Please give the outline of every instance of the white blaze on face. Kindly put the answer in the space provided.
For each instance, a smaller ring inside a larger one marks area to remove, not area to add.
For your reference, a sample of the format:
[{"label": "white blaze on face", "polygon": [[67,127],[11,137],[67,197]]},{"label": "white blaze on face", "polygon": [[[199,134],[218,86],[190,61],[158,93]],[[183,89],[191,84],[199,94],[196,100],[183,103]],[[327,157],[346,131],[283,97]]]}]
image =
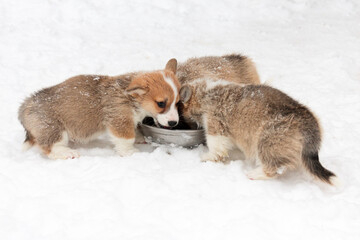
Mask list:
[{"label": "white blaze on face", "polygon": [[176,101],[178,93],[178,91],[176,86],[174,83],[172,78],[166,77],[164,73],[162,72],[163,77],[166,83],[168,83],[172,89],[174,93],[174,97],[173,101],[170,106],[169,110],[165,113],[161,114],[158,114],[156,118],[157,118],[158,122],[163,126],[169,126],[168,122],[171,121],[179,122],[179,117],[178,112],[175,105],[176,105]]}]

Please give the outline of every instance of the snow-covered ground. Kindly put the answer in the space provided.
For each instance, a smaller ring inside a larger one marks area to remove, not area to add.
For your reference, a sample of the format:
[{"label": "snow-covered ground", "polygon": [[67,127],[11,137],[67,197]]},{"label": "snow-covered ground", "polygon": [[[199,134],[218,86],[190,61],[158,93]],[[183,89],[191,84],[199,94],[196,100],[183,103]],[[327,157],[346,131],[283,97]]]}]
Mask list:
[{"label": "snow-covered ground", "polygon": [[[269,1],[265,0],[245,1],[228,0],[222,1],[172,1],[162,0],[142,1],[94,0],[84,1],[62,0],[0,0],[0,145],[0,239],[32,239],[36,240],[65,239],[165,239],[360,239],[360,4],[359,0]],[[194,56],[226,54],[238,51],[253,58],[257,65],[261,79],[282,90],[311,108],[321,120],[324,132],[324,139],[320,155],[322,164],[337,174],[343,180],[343,188],[335,189],[318,183],[302,172],[292,172],[276,180],[264,181],[251,181],[244,175],[252,166],[240,159],[227,164],[201,163],[199,156],[207,148],[202,146],[193,150],[162,146],[157,148],[149,145],[139,146],[143,151],[126,158],[117,157],[107,139],[98,140],[85,146],[77,146],[82,156],[78,159],[53,161],[45,158],[34,148],[25,153],[21,152],[24,131],[17,119],[17,110],[23,99],[34,91],[60,82],[71,76],[84,73],[115,75],[135,70],[162,69],[168,59],[174,57],[181,61]]]}]

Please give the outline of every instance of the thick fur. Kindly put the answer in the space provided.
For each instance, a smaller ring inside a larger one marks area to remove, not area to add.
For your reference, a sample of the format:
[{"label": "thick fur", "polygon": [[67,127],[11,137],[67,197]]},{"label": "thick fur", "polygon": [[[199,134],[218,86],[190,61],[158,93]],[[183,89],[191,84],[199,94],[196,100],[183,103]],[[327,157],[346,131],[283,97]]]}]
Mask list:
[{"label": "thick fur", "polygon": [[[193,81],[201,77],[208,78],[218,78],[233,82],[258,84],[260,81],[255,66],[250,59],[244,56],[234,54],[218,57],[210,57],[192,58],[178,66],[175,59],[170,60],[165,67],[167,71],[147,73],[131,73],[113,77],[93,75],[82,75],[71,78],[60,84],[37,92],[25,100],[19,110],[19,119],[26,131],[26,137],[24,146],[30,146],[36,144],[42,148],[45,154],[50,154],[52,146],[56,143],[61,141],[63,145],[67,145],[63,138],[65,131],[68,140],[86,142],[96,137],[97,134],[107,130],[114,140],[114,145],[132,141],[115,141],[115,138],[134,139],[136,126],[146,116],[151,116],[157,121],[157,117],[165,122],[176,116],[176,104],[180,98],[174,92],[174,86],[178,90],[180,86],[176,78],[177,76],[183,84]],[[128,155],[137,150],[130,145],[123,147],[126,151],[119,155]],[[159,109],[155,103],[167,99],[167,105],[165,109]],[[175,85],[159,83],[159,79],[167,79],[171,78]],[[118,145],[114,149],[122,149]]]},{"label": "thick fur", "polygon": [[[150,116],[156,118],[165,115],[164,119],[167,119],[167,113],[172,105],[180,100],[178,94],[180,85],[175,75],[176,69],[176,59],[171,59],[164,70],[147,73],[131,73],[114,77],[94,75],[82,75],[73,77],[57,85],[38,91],[24,101],[19,110],[19,119],[26,131],[25,144],[30,145],[36,144],[48,155],[53,158],[78,157],[67,146],[68,141],[85,142],[95,137],[100,132],[108,131],[114,141],[115,148],[121,156],[129,155],[137,151],[133,146],[137,124],[142,121],[145,116]],[[66,152],[57,155],[51,154],[53,147],[60,145],[62,150]],[[166,107],[160,108],[156,103],[162,101],[166,102]],[[177,111],[175,108],[176,116],[178,121]],[[171,87],[168,81],[172,81]]]},{"label": "thick fur", "polygon": [[[242,84],[260,84],[259,76],[255,65],[251,59],[246,56],[238,54],[229,54],[231,55],[217,56],[208,56],[195,58],[191,58],[184,62],[178,65],[176,75],[179,81],[183,85],[201,79],[219,79],[230,82]],[[196,124],[188,120],[183,119],[181,112],[182,104],[180,103],[178,108],[180,117],[181,118],[180,123],[184,124],[188,127],[196,128]]]},{"label": "thick fur", "polygon": [[227,152],[232,146],[229,141],[242,150],[247,159],[252,159],[257,161],[259,168],[249,173],[249,179],[265,179],[274,177],[281,173],[287,168],[292,169],[302,165],[313,175],[323,181],[331,184],[335,175],[320,164],[318,156],[321,140],[319,123],[312,113],[304,106],[280,91],[265,85],[244,85],[208,80],[198,80],[182,87],[180,94],[183,105],[182,113],[185,118],[196,122],[205,128],[208,140],[210,138],[209,152],[204,156],[202,160],[223,161],[227,158]]},{"label": "thick fur", "polygon": [[230,54],[232,55],[216,56],[211,56],[195,58],[189,58],[186,62],[178,64],[177,72],[176,74],[181,84],[186,84],[198,79],[220,79],[228,81],[237,83],[250,84],[260,84],[259,76],[256,69],[255,65],[250,58],[239,54]]}]

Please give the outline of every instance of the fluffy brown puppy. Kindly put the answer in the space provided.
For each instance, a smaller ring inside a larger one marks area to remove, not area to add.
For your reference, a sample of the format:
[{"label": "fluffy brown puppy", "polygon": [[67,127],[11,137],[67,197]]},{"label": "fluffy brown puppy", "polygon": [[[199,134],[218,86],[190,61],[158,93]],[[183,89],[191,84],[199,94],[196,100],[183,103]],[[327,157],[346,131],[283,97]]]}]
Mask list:
[{"label": "fluffy brown puppy", "polygon": [[180,97],[183,104],[182,112],[184,117],[199,124],[206,130],[206,138],[209,151],[202,157],[202,161],[224,161],[228,156],[228,150],[235,146],[242,150],[247,159],[251,159],[257,162],[259,167],[247,174],[250,179],[266,179],[275,177],[287,169],[292,169],[302,165],[312,174],[319,179],[332,185],[335,175],[320,164],[318,154],[320,148],[321,138],[319,123],[313,114],[304,106],[280,91],[268,86],[260,85],[243,85],[222,81],[216,81],[200,79],[183,86],[180,91]]},{"label": "fluffy brown puppy", "polygon": [[74,158],[80,156],[76,151],[68,147],[68,141],[76,141],[85,142],[95,137],[100,133],[107,131],[112,138],[117,153],[122,156],[130,155],[138,150],[133,146],[135,139],[135,129],[145,116],[151,116],[160,124],[166,126],[175,126],[178,122],[179,118],[176,104],[179,100],[179,91],[180,85],[175,75],[178,62],[174,59],[170,59],[164,70],[145,73],[133,73],[117,76],[82,75],[73,77],[57,85],[38,91],[24,101],[19,110],[19,119],[26,131],[25,145],[38,145],[49,158],[58,159]]}]

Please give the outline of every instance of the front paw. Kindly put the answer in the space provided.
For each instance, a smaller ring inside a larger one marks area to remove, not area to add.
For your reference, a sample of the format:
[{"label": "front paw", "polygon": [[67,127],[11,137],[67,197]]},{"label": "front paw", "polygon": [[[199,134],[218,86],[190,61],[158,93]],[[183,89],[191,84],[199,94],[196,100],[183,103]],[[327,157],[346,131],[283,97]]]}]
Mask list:
[{"label": "front paw", "polygon": [[132,148],[120,149],[115,149],[118,155],[120,155],[122,157],[130,156],[135,153],[140,151],[138,150],[140,149],[138,149],[134,147],[130,147]]},{"label": "front paw", "polygon": [[210,161],[215,162],[225,162],[223,163],[227,162],[227,159],[228,157],[224,155],[223,155],[209,152],[204,154],[201,157],[201,161],[204,162]]},{"label": "front paw", "polygon": [[145,139],[145,138],[141,132],[137,130],[136,132],[135,141],[136,144],[145,144],[147,143]]},{"label": "front paw", "polygon": [[114,149],[119,155],[123,157],[125,156],[129,156],[136,152],[140,152],[139,151],[138,149],[134,147],[135,138],[128,139],[122,138],[113,137],[112,140],[115,145]]}]

